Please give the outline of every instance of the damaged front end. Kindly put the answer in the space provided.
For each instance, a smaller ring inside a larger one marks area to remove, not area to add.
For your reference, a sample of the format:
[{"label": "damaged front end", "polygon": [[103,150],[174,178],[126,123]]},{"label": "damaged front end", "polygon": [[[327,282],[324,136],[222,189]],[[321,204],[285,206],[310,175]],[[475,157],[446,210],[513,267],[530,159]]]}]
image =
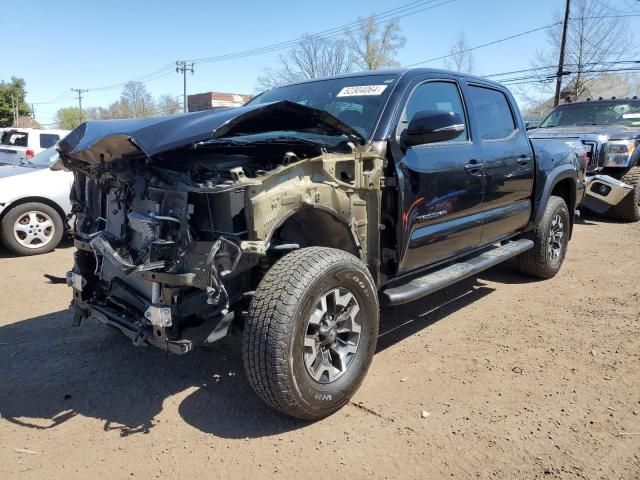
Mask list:
[{"label": "damaged front end", "polygon": [[[227,335],[268,266],[289,250],[304,245],[308,236],[316,237],[317,243],[348,249],[369,263],[377,264],[377,235],[369,234],[369,226],[378,231],[384,151],[364,142],[351,128],[323,112],[283,101],[254,107],[154,119],[85,123],[72,132],[59,146],[63,163],[76,175],[71,195],[75,219],[75,265],[66,278],[73,291],[74,324],[90,316],[121,330],[138,345],[151,344],[181,355],[196,346],[210,344]],[[295,228],[301,225],[308,230],[303,236]]]}]

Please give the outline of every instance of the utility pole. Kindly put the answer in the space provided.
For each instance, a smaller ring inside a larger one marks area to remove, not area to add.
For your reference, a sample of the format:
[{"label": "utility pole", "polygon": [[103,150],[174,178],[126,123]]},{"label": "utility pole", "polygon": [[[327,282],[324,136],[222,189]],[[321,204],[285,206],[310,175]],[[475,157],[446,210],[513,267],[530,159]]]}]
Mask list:
[{"label": "utility pole", "polygon": [[556,80],[556,87],[554,99],[554,107],[558,105],[559,103],[562,80],[564,72],[564,64],[565,50],[570,11],[570,4],[571,0],[566,0],[565,14],[564,16],[563,31],[561,43],[560,48],[558,68]]},{"label": "utility pole", "polygon": [[85,93],[89,91],[88,89],[74,89],[72,88],[71,90],[77,93],[78,97],[79,111],[79,123],[82,123],[83,119],[82,100],[82,93]]},{"label": "utility pole", "polygon": [[194,63],[188,63],[185,61],[176,61],[176,73],[181,72],[183,75],[183,110],[186,114],[188,111],[187,90],[186,83],[186,72],[189,71],[193,74],[194,72]]}]

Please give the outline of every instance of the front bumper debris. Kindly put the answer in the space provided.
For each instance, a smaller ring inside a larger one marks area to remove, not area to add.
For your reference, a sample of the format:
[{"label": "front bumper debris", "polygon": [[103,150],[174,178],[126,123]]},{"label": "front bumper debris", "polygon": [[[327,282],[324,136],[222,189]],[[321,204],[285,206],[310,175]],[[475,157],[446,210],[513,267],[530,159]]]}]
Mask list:
[{"label": "front bumper debris", "polygon": [[586,193],[581,205],[597,213],[604,213],[612,207],[617,205],[633,190],[633,186],[627,184],[607,175],[594,175],[586,178]]},{"label": "front bumper debris", "polygon": [[66,278],[67,286],[68,286],[82,293],[84,287],[86,284],[86,280],[79,274],[75,272],[71,271],[66,273]]},{"label": "front bumper debris", "polygon": [[155,305],[151,305],[145,312],[144,317],[148,319],[151,325],[163,328],[172,326],[171,308]]},{"label": "front bumper debris", "polygon": [[75,307],[84,313],[85,317],[92,317],[104,324],[110,325],[117,328],[128,337],[132,339],[133,343],[137,346],[151,345],[171,353],[180,354],[184,354],[190,352],[194,346],[194,342],[188,339],[169,340],[164,334],[164,328],[154,331],[153,325],[145,325],[141,322],[121,312],[117,312],[110,308],[88,302],[75,304]]}]

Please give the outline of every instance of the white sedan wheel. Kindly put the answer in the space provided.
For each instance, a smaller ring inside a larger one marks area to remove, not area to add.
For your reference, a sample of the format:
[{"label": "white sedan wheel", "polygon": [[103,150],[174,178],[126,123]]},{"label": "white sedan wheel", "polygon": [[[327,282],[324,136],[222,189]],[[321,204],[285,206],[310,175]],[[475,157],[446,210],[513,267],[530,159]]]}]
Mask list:
[{"label": "white sedan wheel", "polygon": [[55,225],[52,219],[46,213],[39,211],[28,211],[19,216],[14,223],[13,230],[14,236],[17,242],[25,248],[34,249],[44,248],[54,237],[55,233]]}]

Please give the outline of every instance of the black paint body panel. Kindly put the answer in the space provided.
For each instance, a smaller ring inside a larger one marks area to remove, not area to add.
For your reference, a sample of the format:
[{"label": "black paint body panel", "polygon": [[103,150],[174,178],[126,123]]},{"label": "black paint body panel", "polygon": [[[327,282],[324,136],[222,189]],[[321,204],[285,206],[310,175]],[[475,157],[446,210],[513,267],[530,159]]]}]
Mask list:
[{"label": "black paint body panel", "polygon": [[[568,178],[571,183],[571,209],[580,202],[584,179],[581,146],[567,144],[574,139],[529,140],[522,119],[511,94],[502,86],[479,78],[434,71],[420,74],[405,73],[391,96],[376,133],[378,137],[388,140],[398,179],[399,211],[397,276],[403,276],[437,265],[449,259],[472,253],[489,245],[515,236],[533,228],[539,219],[556,183]],[[458,84],[465,104],[466,122],[469,139],[465,142],[422,145],[404,149],[399,145],[398,128],[404,107],[412,92],[421,83],[435,80],[454,81]],[[469,86],[490,88],[504,93],[511,108],[516,128],[508,138],[480,142],[476,124],[477,115],[470,101]],[[469,163],[477,164],[478,170],[469,170]]]}]

